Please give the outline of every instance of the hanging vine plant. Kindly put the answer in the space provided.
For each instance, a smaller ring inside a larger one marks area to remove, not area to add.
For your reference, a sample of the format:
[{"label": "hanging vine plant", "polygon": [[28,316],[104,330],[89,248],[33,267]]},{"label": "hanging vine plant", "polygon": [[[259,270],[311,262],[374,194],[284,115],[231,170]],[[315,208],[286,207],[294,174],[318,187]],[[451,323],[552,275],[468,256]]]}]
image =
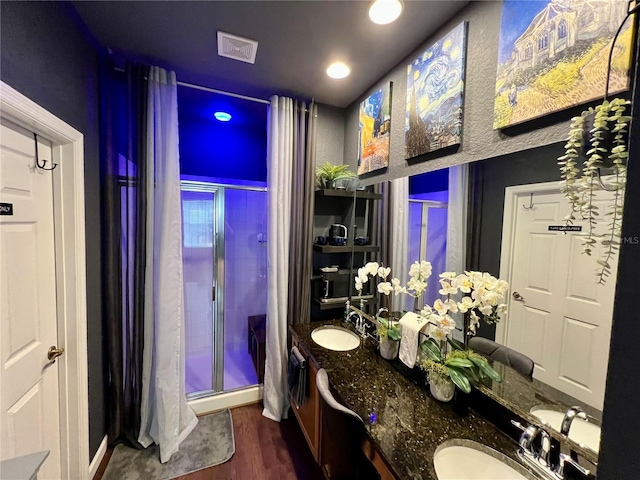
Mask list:
[{"label": "hanging vine plant", "polygon": [[[579,218],[587,221],[587,231],[582,244],[583,252],[591,256],[598,241],[604,246],[601,257],[597,260],[598,268],[596,275],[599,283],[604,284],[611,273],[611,260],[619,248],[624,194],[626,182],[626,168],[629,155],[627,149],[628,130],[631,117],[626,114],[630,101],[617,98],[610,101],[605,100],[602,104],[583,112],[581,116],[573,117],[565,149],[565,154],[558,159],[562,181],[561,190],[571,207],[571,213],[565,218],[567,225],[573,224]],[[607,212],[601,215],[595,202],[598,191],[607,191],[613,193],[613,201]],[[601,177],[602,168],[610,168],[613,179],[605,185]],[[607,232],[603,233],[596,231],[602,216],[607,216]],[[582,170],[577,166],[585,149],[586,155]],[[586,125],[592,118],[594,126],[585,134]]]}]

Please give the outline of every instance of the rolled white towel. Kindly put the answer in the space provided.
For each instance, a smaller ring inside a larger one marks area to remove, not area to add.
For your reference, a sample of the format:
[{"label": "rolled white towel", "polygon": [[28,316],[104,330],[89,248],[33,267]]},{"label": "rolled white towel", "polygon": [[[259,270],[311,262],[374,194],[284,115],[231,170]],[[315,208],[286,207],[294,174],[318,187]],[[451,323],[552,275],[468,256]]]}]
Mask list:
[{"label": "rolled white towel", "polygon": [[408,368],[413,368],[416,362],[419,344],[419,332],[426,329],[429,323],[413,312],[407,312],[400,320],[399,324],[401,328],[401,336],[399,352],[399,358]]}]

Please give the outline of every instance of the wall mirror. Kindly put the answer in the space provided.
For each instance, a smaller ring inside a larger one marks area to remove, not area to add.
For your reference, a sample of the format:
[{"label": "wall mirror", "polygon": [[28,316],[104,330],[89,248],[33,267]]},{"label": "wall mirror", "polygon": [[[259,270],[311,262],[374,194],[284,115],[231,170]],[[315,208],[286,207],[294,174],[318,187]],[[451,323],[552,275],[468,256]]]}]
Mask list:
[{"label": "wall mirror", "polygon": [[[562,145],[557,144],[514,154],[395,180],[392,187],[405,192],[404,201],[392,197],[392,215],[405,218],[392,220],[393,229],[407,232],[404,238],[394,237],[390,265],[405,275],[414,260],[429,260],[434,267],[425,301],[431,304],[439,297],[438,272],[470,270],[485,271],[509,282],[508,311],[497,325],[480,327],[477,335],[506,346],[531,358],[535,365],[532,381],[506,367],[502,368],[503,382],[483,385],[484,392],[521,413],[526,420],[561,431],[567,411],[572,421],[563,431],[596,461],[599,447],[601,414],[604,397],[617,264],[617,257],[612,261],[612,274],[603,286],[596,277],[598,250],[591,256],[583,255],[581,245],[588,225],[580,217],[574,224],[574,231],[562,230],[570,207],[560,190],[560,177],[556,160],[562,153]],[[611,200],[605,193],[597,198],[602,212]],[[413,305],[402,305],[401,309],[411,309]]]}]

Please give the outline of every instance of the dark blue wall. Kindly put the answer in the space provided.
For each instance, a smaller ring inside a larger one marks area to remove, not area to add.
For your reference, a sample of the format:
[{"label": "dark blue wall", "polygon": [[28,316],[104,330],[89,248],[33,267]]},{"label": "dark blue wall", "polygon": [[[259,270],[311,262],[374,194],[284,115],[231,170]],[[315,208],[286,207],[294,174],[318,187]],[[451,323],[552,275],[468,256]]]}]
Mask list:
[{"label": "dark blue wall", "polygon": [[229,122],[205,121],[190,119],[180,119],[180,152],[181,174],[186,175],[193,175],[233,179],[239,179],[266,182],[267,174],[266,154],[267,150],[266,111],[265,107],[264,128],[253,128],[234,126],[233,121]]},{"label": "dark blue wall", "polygon": [[448,190],[448,168],[438,170],[416,175],[409,177],[409,194],[412,195],[435,192],[446,191]]},{"label": "dark blue wall", "polygon": [[102,335],[101,288],[99,148],[99,67],[98,46],[71,4],[66,2],[1,2],[0,26],[1,66],[1,77],[3,81],[84,134],[87,290],[89,413],[90,455],[94,455],[107,430],[107,412],[105,393],[106,373]]}]

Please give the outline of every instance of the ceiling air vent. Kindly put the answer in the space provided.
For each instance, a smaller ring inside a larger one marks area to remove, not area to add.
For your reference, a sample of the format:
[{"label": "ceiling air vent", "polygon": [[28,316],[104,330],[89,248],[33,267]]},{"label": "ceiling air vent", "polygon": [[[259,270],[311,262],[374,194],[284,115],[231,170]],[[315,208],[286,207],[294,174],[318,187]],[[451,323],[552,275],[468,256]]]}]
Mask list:
[{"label": "ceiling air vent", "polygon": [[217,32],[218,46],[218,55],[248,63],[254,64],[258,45],[257,41],[251,40],[223,32],[219,31]]}]

